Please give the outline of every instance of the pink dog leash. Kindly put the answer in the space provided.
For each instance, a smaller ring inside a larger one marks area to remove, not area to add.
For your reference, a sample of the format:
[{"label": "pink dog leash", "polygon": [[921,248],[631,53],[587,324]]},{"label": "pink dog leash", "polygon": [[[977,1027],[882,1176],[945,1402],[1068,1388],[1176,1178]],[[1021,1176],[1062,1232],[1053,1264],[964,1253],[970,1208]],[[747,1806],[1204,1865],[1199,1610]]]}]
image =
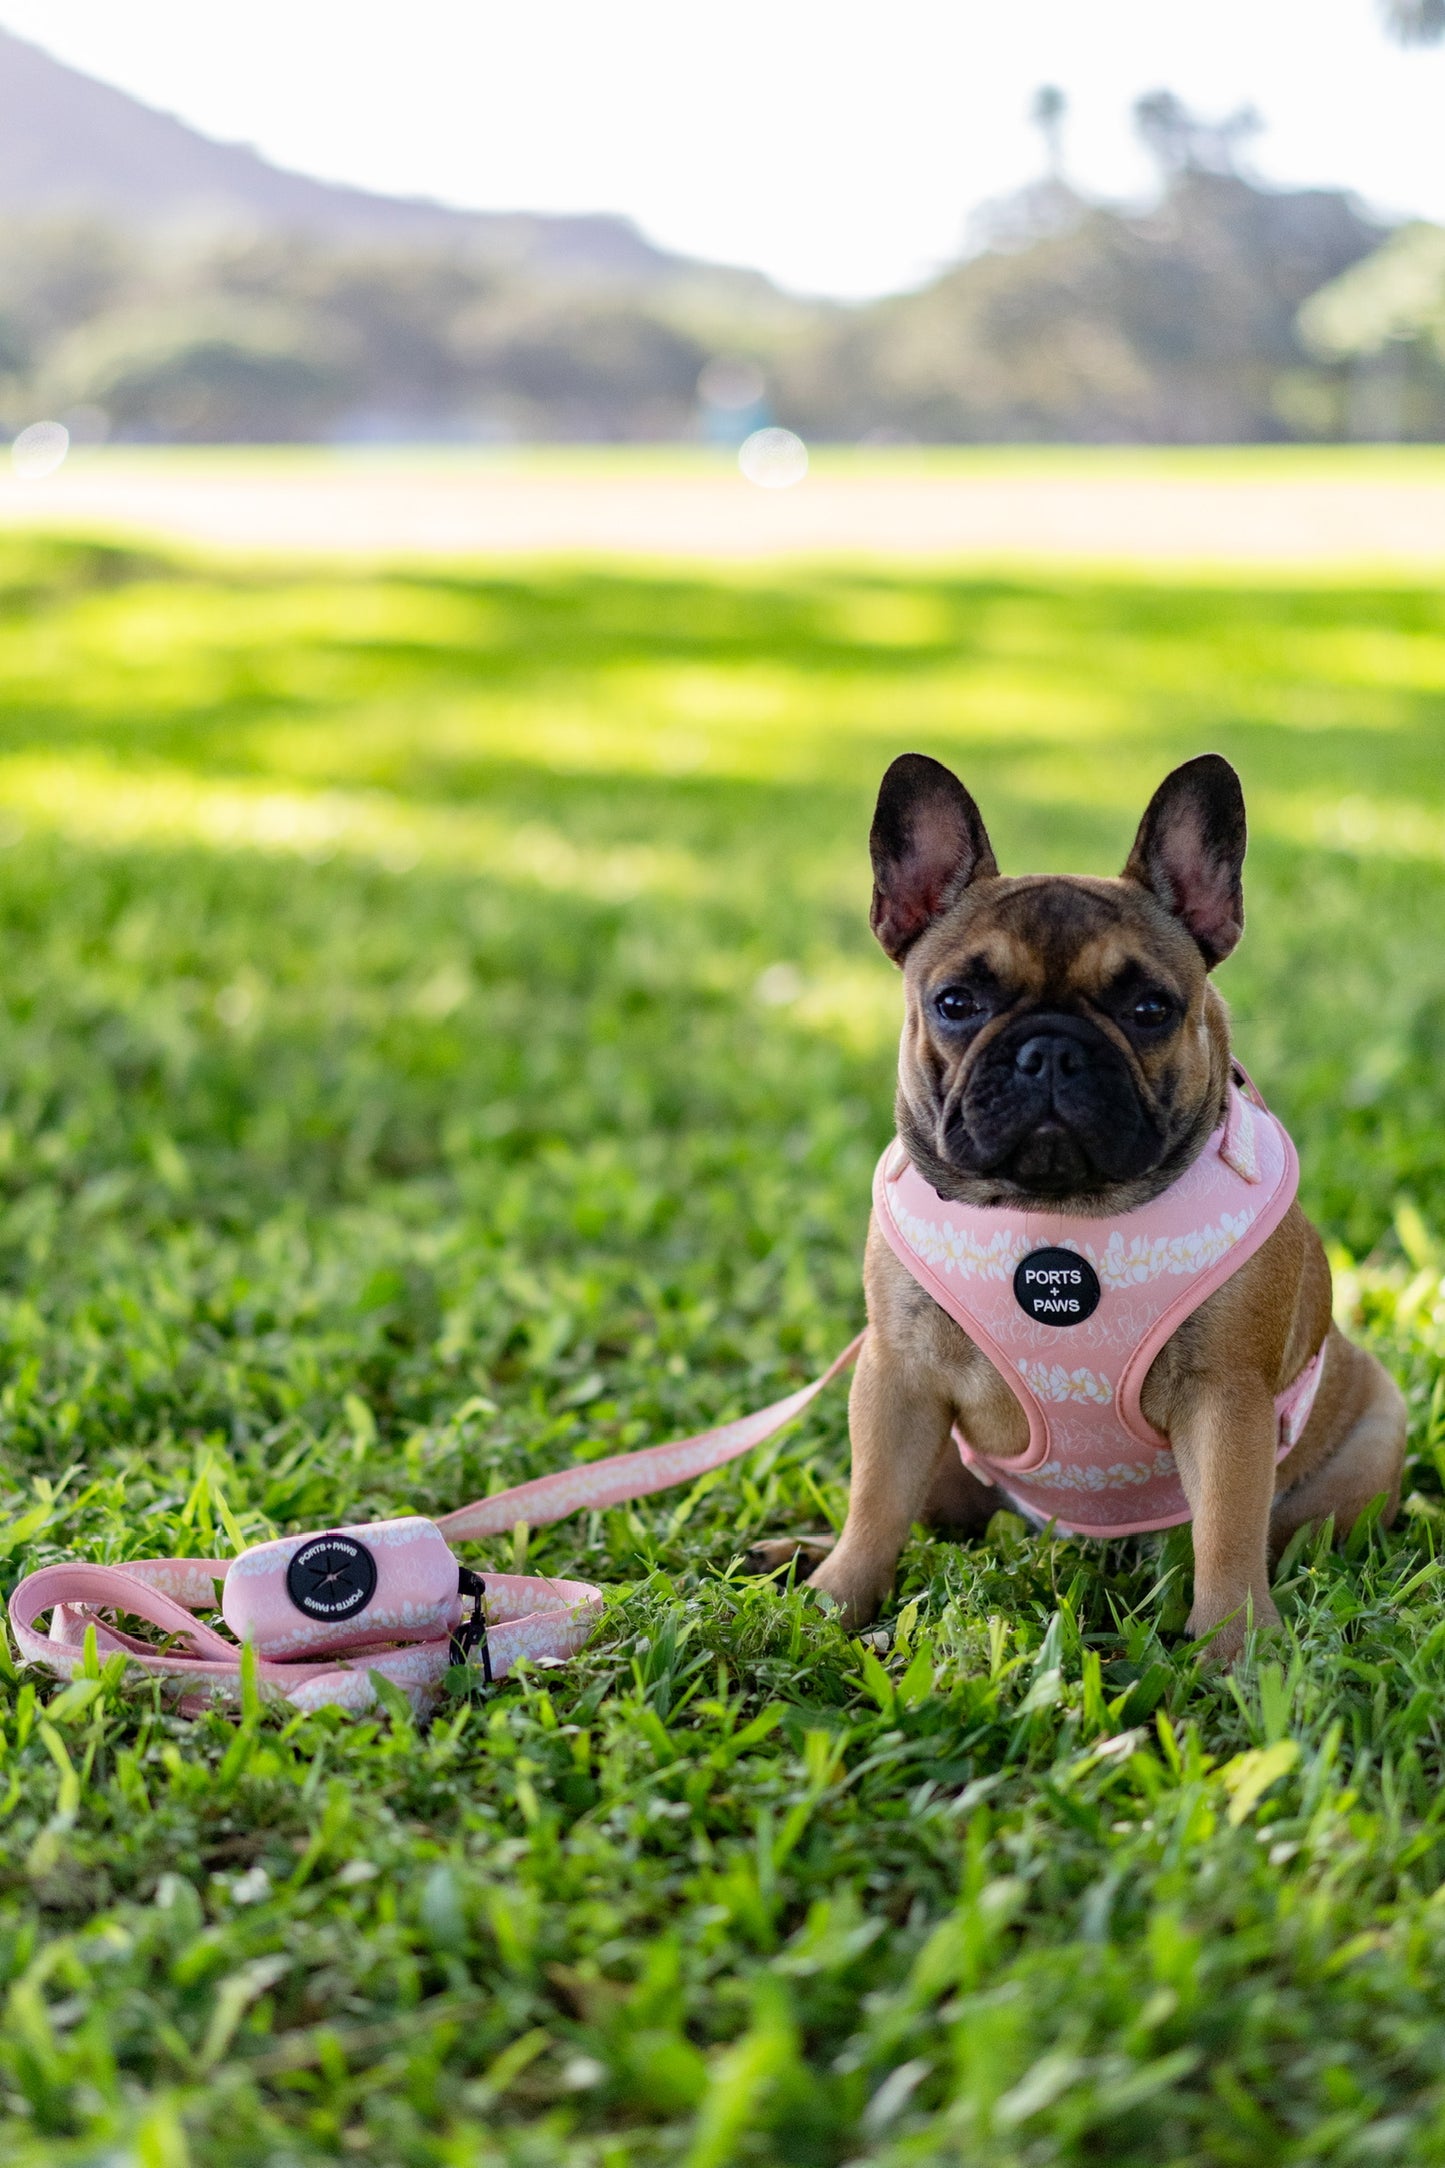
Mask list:
[{"label": "pink dog leash", "polygon": [[[250,1642],[257,1691],[306,1711],[329,1705],[361,1710],[376,1701],[373,1673],[391,1682],[419,1709],[429,1703],[450,1666],[477,1650],[489,1678],[503,1678],[521,1658],[564,1660],[583,1646],[605,1604],[602,1589],[579,1581],[497,1574],[481,1578],[459,1565],[447,1544],[555,1522],[578,1510],[605,1508],[686,1483],[759,1446],[801,1415],[822,1390],[856,1360],[865,1336],[860,1333],[814,1381],[765,1408],[679,1441],[560,1471],[479,1500],[433,1522],[416,1517],[285,1538],[251,1548],[233,1560],[164,1559],[45,1567],[20,1582],[9,1600],[9,1618],[23,1657],[69,1679],[82,1672],[87,1632],[92,1629],[99,1659],[118,1653],[180,1691],[186,1710],[241,1699],[243,1643]],[[106,1614],[126,1613],[173,1637],[179,1648],[166,1650],[123,1631]],[[218,1583],[224,1617],[239,1639],[226,1638],[195,1615],[216,1609]],[[36,1625],[46,1610],[51,1614],[48,1634]]]}]

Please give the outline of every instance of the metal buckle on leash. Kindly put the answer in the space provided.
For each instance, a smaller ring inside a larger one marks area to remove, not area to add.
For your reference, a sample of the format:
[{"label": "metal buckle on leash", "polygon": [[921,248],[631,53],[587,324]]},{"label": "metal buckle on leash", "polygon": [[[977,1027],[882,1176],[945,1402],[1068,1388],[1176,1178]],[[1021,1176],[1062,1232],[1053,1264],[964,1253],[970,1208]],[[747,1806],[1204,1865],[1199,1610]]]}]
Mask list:
[{"label": "metal buckle on leash", "polygon": [[[493,1682],[485,1609],[485,1583],[483,1578],[465,1566],[458,1566],[458,1588],[463,1601],[463,1616],[449,1643],[450,1660],[454,1666],[473,1663],[475,1651],[479,1650],[484,1679],[489,1686]],[[472,1599],[469,1615],[465,1607],[467,1598]]]}]

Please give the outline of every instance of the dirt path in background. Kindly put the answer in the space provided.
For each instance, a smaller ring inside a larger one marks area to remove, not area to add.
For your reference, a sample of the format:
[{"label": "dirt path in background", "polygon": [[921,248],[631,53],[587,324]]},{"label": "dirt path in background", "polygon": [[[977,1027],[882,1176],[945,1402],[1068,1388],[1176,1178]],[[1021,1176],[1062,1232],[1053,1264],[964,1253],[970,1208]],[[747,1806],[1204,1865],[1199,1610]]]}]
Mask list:
[{"label": "dirt path in background", "polygon": [[1292,476],[1267,467],[1252,473],[1226,453],[1219,472],[1002,470],[985,455],[975,472],[944,464],[935,472],[820,461],[804,483],[773,493],[750,486],[730,467],[603,460],[461,456],[213,455],[83,452],[43,482],[0,479],[0,524],[147,535],[232,549],[392,555],[511,555],[541,552],[747,559],[834,553],[957,558],[1061,557],[1077,559],[1445,567],[1445,464],[1426,453],[1417,470],[1331,472],[1314,462]]}]

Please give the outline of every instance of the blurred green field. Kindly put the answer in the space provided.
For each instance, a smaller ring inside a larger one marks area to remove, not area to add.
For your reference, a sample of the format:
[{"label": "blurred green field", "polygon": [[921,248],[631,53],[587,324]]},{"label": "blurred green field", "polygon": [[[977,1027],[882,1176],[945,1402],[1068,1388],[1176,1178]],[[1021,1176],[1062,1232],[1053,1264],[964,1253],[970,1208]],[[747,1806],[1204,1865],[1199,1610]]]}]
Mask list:
[{"label": "blurred green field", "polygon": [[1241,767],[1252,817],[1246,942],[1222,974],[1244,1059],[1293,1129],[1350,1316],[1407,1385],[1415,1455],[1400,1529],[1295,1549],[1280,1577],[1286,1636],[1222,1681],[1185,1644],[1188,1537],[1104,1546],[1029,1541],[1006,1515],[979,1546],[915,1541],[884,1646],[853,1643],[809,1599],[745,1580],[738,1555],[758,1533],[840,1519],[847,1484],[843,1395],[755,1460],[687,1491],[534,1535],[532,1562],[614,1584],[619,1598],[586,1656],[441,1716],[177,1718],[131,1683],[0,1680],[0,2118],[6,2159],[166,2167],[331,2160],[615,2168],[624,2163],[1437,2163],[1445,2152],[1445,1629],[1437,1625],[1444,1387],[1445,595],[1426,585],[823,569],[267,571],[12,535],[0,544],[0,1438],[6,1585],[48,1558],[180,1552],[395,1510],[437,1510],[571,1459],[658,1441],[785,1391],[854,1331],[871,1162],[888,1135],[897,981],[866,933],[866,829],[881,768],[909,746],[956,763],[983,806],[1005,868],[1117,869],[1151,788],[1171,762],[1215,746]]}]

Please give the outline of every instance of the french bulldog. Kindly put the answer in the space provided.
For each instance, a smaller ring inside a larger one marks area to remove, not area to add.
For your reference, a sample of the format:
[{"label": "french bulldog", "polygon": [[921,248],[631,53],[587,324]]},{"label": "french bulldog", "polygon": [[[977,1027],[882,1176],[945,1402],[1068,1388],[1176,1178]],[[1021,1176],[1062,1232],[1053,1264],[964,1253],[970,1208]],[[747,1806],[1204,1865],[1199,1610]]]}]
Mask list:
[{"label": "french bulldog", "polygon": [[[1177,767],[1153,794],[1120,877],[1002,876],[976,803],[951,770],[922,754],[904,754],[884,775],[871,832],[873,932],[903,974],[905,1003],[896,1104],[897,1136],[918,1174],[946,1201],[1105,1218],[1149,1202],[1178,1181],[1221,1128],[1232,1073],[1228,1012],[1209,975],[1241,939],[1246,822],[1241,782],[1227,760],[1209,753]],[[1397,1510],[1406,1431],[1403,1396],[1378,1361],[1333,1325],[1330,1270],[1318,1235],[1294,1201],[1261,1246],[1172,1333],[1147,1370],[1138,1407],[1171,1449],[1193,1525],[1194,1593],[1187,1629],[1224,1662],[1239,1654],[1249,1627],[1277,1622],[1269,1567],[1295,1529],[1332,1517],[1340,1534],[1382,1493],[1388,1520]],[[1028,1415],[991,1360],[929,1294],[884,1240],[874,1212],[863,1266],[869,1326],[850,1394],[851,1480],[846,1525],[833,1545],[793,1539],[759,1546],[751,1563],[767,1572],[796,1557],[853,1626],[869,1622],[891,1589],[900,1553],[916,1520],[962,1535],[982,1529],[1004,1500],[961,1459],[953,1428],[993,1464],[1021,1456],[1030,1442]],[[1309,1421],[1281,1460],[1275,1401],[1323,1348],[1322,1370]]]}]

